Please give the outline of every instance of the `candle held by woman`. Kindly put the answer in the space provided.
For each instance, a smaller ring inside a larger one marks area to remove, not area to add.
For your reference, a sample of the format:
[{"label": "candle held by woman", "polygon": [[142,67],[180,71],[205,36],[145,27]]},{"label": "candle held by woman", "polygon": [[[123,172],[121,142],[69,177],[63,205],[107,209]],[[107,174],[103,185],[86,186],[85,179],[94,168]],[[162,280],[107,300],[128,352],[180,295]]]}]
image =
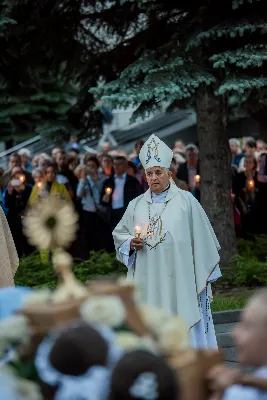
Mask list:
[{"label": "candle held by woman", "polygon": [[113,190],[109,187],[108,186],[105,190],[105,193],[108,195],[110,195],[112,191]]},{"label": "candle held by woman", "polygon": [[248,184],[249,189],[254,189],[255,185],[254,180],[250,180],[249,179]]},{"label": "candle held by woman", "polygon": [[21,184],[23,184],[25,181],[25,176],[24,175],[20,175],[19,179]]},{"label": "candle held by woman", "polygon": [[195,178],[196,183],[199,183],[200,181],[200,175],[196,175]]}]

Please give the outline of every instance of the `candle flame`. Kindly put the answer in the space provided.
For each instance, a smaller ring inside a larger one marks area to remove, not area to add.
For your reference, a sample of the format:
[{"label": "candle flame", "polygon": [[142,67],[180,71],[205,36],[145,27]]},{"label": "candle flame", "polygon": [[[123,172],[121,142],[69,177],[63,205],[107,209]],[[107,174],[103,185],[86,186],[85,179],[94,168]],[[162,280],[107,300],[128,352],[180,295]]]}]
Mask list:
[{"label": "candle flame", "polygon": [[23,183],[24,183],[25,179],[25,176],[23,175],[22,174],[19,178],[20,182]]},{"label": "candle flame", "polygon": [[136,224],[135,229],[136,234],[140,234],[141,232],[141,228],[138,224],[137,226]]},{"label": "candle flame", "polygon": [[111,194],[112,189],[109,187],[108,186],[105,190],[106,194],[109,194],[107,195]]},{"label": "candle flame", "polygon": [[250,188],[253,188],[254,186],[254,180],[249,180],[249,182],[248,183]]},{"label": "candle flame", "polygon": [[38,188],[41,189],[43,185],[42,182],[38,182],[37,185]]},{"label": "candle flame", "polygon": [[198,184],[200,181],[200,175],[196,175],[195,178],[195,180]]}]

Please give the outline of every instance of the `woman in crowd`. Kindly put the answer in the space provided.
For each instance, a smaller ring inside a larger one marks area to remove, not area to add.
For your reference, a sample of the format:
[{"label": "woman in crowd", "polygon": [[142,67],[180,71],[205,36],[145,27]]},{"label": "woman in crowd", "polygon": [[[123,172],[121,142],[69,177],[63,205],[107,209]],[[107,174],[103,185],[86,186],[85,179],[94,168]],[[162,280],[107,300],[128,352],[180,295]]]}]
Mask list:
[{"label": "woman in crowd", "polygon": [[170,171],[172,174],[172,178],[178,188],[188,191],[188,186],[185,182],[181,180],[176,177],[178,168],[178,166],[174,158],[173,161],[170,167]]},{"label": "woman in crowd", "polygon": [[249,155],[245,157],[244,166],[245,170],[237,174],[235,180],[233,191],[235,195],[235,202],[241,216],[242,228],[242,232],[245,237],[248,235],[248,232],[252,234],[257,232],[257,213],[256,215],[259,187],[260,185],[258,180],[257,171],[257,162],[253,156]]},{"label": "woman in crowd", "polygon": [[103,173],[104,177],[107,178],[108,178],[114,175],[113,163],[113,159],[110,155],[106,154],[102,156],[101,162],[101,166]]},{"label": "woman in crowd", "polygon": [[[135,145],[133,153],[128,157],[129,160],[133,162],[136,166],[137,167],[139,167],[141,163],[140,164],[139,154],[144,144],[144,141],[142,140],[138,140]],[[127,155],[126,156],[127,158]]]},{"label": "woman in crowd", "polygon": [[81,200],[82,206],[81,230],[79,250],[80,259],[88,259],[91,251],[98,251],[104,249],[108,249],[108,237],[112,240],[108,225],[104,219],[104,212],[102,212],[100,204],[100,198],[103,187],[105,181],[104,177],[98,174],[100,164],[97,158],[93,156],[89,156],[85,159],[87,170],[87,175],[83,178],[80,179],[77,190],[77,198]]},{"label": "woman in crowd", "polygon": [[137,174],[137,168],[135,164],[132,161],[128,161],[128,167],[127,174],[134,177],[138,177],[136,176]]},{"label": "woman in crowd", "polygon": [[145,172],[145,170],[141,164],[140,163],[139,171],[139,175],[140,177],[139,182],[141,186],[141,192],[144,193],[148,190],[149,187],[148,186],[147,180]]},{"label": "woman in crowd", "polygon": [[74,172],[77,167],[79,166],[79,160],[78,156],[69,156],[67,160],[67,165],[69,170],[73,172]]},{"label": "woman in crowd", "polygon": [[66,200],[71,201],[69,193],[65,185],[57,182],[56,179],[56,166],[52,163],[46,165],[43,169],[44,174],[44,178],[43,182],[39,182],[34,185],[31,195],[29,199],[29,205],[31,206],[35,204],[40,198],[45,197],[50,195],[58,195]]},{"label": "woman in crowd", "polygon": [[37,184],[42,182],[44,177],[43,171],[39,168],[35,168],[32,173],[33,179],[34,179],[34,183]]},{"label": "woman in crowd", "polygon": [[31,246],[28,243],[26,238],[23,233],[22,220],[24,216],[28,201],[33,187],[25,182],[25,177],[21,168],[16,166],[12,171],[10,180],[7,187],[4,191],[3,196],[3,206],[5,210],[10,229],[12,234],[19,258],[24,255],[28,255],[32,250]]}]

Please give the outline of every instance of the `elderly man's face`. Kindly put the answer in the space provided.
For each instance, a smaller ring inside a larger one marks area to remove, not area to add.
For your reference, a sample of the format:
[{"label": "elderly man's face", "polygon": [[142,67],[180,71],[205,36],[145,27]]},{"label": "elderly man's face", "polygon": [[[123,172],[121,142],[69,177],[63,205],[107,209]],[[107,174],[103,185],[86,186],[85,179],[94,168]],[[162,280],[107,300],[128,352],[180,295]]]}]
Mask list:
[{"label": "elderly man's face", "polygon": [[237,361],[244,365],[258,366],[267,365],[267,314],[266,307],[259,299],[250,302],[243,312],[240,321],[236,326],[233,332],[233,338],[236,345],[237,355]]},{"label": "elderly man's face", "polygon": [[169,180],[171,176],[171,172],[168,171],[164,168],[160,167],[156,166],[158,167],[153,167],[146,170],[146,172],[147,182],[152,193],[160,193],[166,189],[169,183]]}]

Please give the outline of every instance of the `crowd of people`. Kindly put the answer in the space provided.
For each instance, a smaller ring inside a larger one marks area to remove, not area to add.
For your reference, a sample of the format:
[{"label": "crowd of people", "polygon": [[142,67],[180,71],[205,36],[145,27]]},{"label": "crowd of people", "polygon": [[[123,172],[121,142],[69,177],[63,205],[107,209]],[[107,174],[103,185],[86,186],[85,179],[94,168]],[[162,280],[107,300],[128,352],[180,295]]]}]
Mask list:
[{"label": "crowd of people", "polygon": [[[140,162],[139,153],[144,143],[141,139],[136,143],[133,153],[129,155],[122,150],[111,150],[108,143],[104,143],[100,152],[82,154],[78,141],[74,137],[65,148],[54,147],[50,154],[44,153],[31,155],[29,149],[22,149],[17,153],[10,154],[7,171],[1,171],[0,183],[2,206],[6,214],[19,256],[26,255],[33,251],[23,234],[22,220],[27,209],[41,198],[53,194],[57,194],[74,203],[76,209],[80,217],[78,237],[71,251],[77,259],[88,259],[91,251],[105,250],[109,252],[115,251],[111,233],[120,220],[130,201],[146,191],[148,187],[145,171]],[[256,141],[249,136],[240,140],[234,138],[229,141],[232,157],[232,194],[236,231],[237,235],[245,237],[258,233],[266,233],[265,203],[267,198],[267,169],[266,156],[267,152],[265,143],[261,140]],[[174,181],[179,188],[190,191],[201,203],[201,195],[200,190],[201,184],[199,155],[197,146],[193,144],[185,145],[182,140],[177,140],[173,148],[174,157],[170,169]]]}]

